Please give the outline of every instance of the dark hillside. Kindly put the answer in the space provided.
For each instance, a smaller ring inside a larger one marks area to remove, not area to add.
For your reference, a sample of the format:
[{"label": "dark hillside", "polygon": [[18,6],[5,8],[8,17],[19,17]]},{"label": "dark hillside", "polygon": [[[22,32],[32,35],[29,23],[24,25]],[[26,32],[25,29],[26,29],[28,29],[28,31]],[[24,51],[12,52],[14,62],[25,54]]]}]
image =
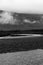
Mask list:
[{"label": "dark hillside", "polygon": [[0,53],[9,53],[22,51],[28,51],[38,49],[43,49],[43,37],[29,37],[27,38],[19,38],[7,39],[0,39]]}]

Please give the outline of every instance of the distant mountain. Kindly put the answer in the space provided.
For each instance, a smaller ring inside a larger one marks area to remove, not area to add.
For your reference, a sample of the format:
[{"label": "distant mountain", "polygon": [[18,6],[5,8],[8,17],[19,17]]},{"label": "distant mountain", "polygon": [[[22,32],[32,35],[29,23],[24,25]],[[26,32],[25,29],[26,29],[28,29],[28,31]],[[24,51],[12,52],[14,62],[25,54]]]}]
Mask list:
[{"label": "distant mountain", "polygon": [[[30,14],[29,13],[27,14],[27,13],[16,13],[16,12],[8,12],[8,11],[3,11],[3,10],[0,10],[0,15],[2,12],[6,13],[7,12],[7,13],[10,13],[11,16],[11,18],[9,18],[10,17],[9,14],[2,15],[3,17],[5,17],[5,21],[3,20],[3,22],[0,23],[0,30],[32,30],[33,29],[35,30],[35,29],[43,29],[43,14]],[[11,21],[8,23],[9,20]],[[0,18],[0,21],[1,21],[1,18]],[[32,22],[35,22],[35,23],[32,23]],[[2,25],[1,23],[3,23]],[[9,23],[11,23],[10,25]],[[6,21],[7,21],[7,24]],[[1,17],[1,15],[0,16]],[[8,16],[7,15],[8,15]],[[3,22],[4,22],[4,23]],[[13,24],[12,24],[13,23]]]}]

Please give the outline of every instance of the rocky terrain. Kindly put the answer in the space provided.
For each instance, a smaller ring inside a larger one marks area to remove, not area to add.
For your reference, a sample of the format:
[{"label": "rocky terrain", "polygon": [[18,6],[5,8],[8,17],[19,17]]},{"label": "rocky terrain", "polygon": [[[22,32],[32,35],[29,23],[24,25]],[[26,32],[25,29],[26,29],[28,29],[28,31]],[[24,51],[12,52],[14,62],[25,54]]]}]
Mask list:
[{"label": "rocky terrain", "polygon": [[37,50],[27,51],[18,52],[14,53],[16,52],[12,53],[0,54],[0,65],[43,65],[43,50],[39,49],[35,49]]}]

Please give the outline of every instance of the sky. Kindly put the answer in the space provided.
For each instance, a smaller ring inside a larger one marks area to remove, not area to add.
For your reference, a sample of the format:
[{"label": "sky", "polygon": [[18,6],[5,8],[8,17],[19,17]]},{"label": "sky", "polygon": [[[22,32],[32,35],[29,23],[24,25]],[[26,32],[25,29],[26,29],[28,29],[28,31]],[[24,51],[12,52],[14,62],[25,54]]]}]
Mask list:
[{"label": "sky", "polygon": [[43,0],[0,0],[0,9],[10,11],[18,12],[29,13],[36,13],[43,14]]}]

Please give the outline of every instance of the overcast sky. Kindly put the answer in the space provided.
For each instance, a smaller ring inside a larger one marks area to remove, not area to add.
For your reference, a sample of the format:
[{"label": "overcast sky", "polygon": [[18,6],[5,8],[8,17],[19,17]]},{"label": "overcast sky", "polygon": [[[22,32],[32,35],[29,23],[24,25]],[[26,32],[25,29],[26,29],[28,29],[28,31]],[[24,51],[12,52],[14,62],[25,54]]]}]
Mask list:
[{"label": "overcast sky", "polygon": [[0,9],[2,9],[10,11],[11,9],[11,11],[20,12],[33,13],[42,13],[43,15],[43,0],[0,0]]}]

